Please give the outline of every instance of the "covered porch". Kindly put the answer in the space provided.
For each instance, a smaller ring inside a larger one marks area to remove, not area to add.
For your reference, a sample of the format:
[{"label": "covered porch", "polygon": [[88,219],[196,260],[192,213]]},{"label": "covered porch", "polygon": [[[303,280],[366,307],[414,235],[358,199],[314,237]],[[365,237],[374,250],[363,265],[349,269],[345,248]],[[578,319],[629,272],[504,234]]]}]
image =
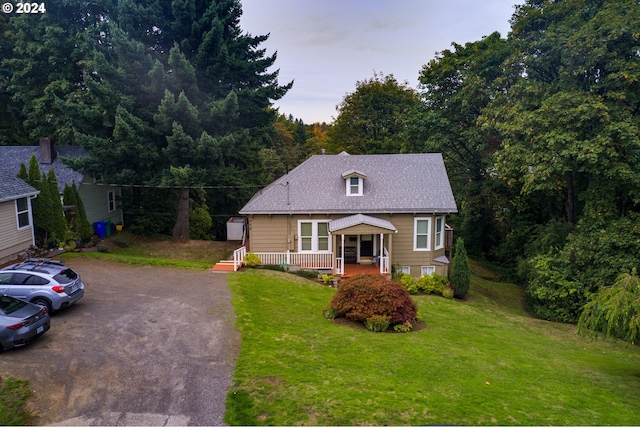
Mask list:
[{"label": "covered porch", "polygon": [[337,275],[349,275],[360,274],[355,272],[365,270],[370,273],[389,274],[391,270],[391,262],[390,257],[392,245],[392,235],[397,232],[396,227],[389,221],[362,214],[358,214],[330,221],[328,226],[332,239],[332,250],[336,255],[333,271]]}]

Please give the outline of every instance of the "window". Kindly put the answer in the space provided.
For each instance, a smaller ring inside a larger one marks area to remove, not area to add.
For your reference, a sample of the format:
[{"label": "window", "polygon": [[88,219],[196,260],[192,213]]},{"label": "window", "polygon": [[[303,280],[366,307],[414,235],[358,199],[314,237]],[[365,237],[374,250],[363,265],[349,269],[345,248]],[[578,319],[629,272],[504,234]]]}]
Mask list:
[{"label": "window", "polygon": [[24,198],[20,198],[16,200],[16,210],[18,226],[19,230],[30,226],[30,206],[29,201],[26,197]]},{"label": "window", "polygon": [[410,274],[410,266],[398,266],[398,271],[404,274]]},{"label": "window", "polygon": [[355,177],[350,177],[346,180],[347,184],[347,196],[363,196],[363,180],[361,177],[357,177],[353,176]]},{"label": "window", "polygon": [[298,235],[299,235],[298,243],[300,252],[308,251],[309,252],[318,252],[329,251],[329,239],[330,235],[328,229],[328,221],[300,221],[298,225],[299,229]]},{"label": "window", "polygon": [[444,247],[444,218],[445,217],[441,216],[440,217],[436,217],[435,222],[435,237],[434,235],[435,243],[435,250],[440,249]]},{"label": "window", "polygon": [[11,278],[13,274],[14,273],[0,272],[0,285],[6,285],[11,283]]},{"label": "window", "polygon": [[427,275],[431,275],[435,273],[435,266],[422,266],[421,269],[421,276]]},{"label": "window", "polygon": [[431,222],[431,218],[414,218],[414,251],[426,251],[431,250],[430,239]]},{"label": "window", "polygon": [[109,190],[108,193],[108,211],[111,212],[112,212],[116,210],[115,195],[115,191],[113,190]]}]

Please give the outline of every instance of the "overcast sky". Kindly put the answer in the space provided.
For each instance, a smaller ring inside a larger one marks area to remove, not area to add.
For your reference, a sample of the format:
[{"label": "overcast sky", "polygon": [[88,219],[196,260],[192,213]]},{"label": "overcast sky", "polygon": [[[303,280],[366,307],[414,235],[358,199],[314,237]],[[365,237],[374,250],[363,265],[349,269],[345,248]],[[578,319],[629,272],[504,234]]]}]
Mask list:
[{"label": "overcast sky", "polygon": [[274,103],[281,113],[302,119],[305,123],[324,122],[330,123],[337,115],[336,107],[347,94],[355,91],[356,82],[372,78],[375,72],[394,75],[399,82],[407,81],[410,86],[415,88],[421,67],[435,57],[436,52],[451,48],[451,42],[462,44],[479,40],[495,31],[506,37],[510,29],[509,20],[514,11],[514,4],[523,4],[525,0],[241,0],[243,11],[240,25],[242,30],[255,36],[270,34],[269,39],[260,46],[267,49],[267,55],[278,52],[275,68],[280,70],[279,79],[280,85],[295,80],[293,88],[281,100]]}]

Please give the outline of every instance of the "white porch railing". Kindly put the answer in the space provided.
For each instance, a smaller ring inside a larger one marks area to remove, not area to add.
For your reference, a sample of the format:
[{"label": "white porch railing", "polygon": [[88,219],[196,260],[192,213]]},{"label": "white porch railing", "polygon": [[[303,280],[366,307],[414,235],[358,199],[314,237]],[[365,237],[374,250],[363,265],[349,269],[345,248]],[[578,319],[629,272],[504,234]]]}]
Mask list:
[{"label": "white porch railing", "polygon": [[246,246],[241,246],[241,247],[235,250],[233,254],[234,271],[236,271],[242,266],[244,258],[247,252],[246,250]]},{"label": "white porch railing", "polygon": [[301,253],[288,251],[286,252],[254,252],[260,259],[262,265],[294,265],[306,268],[314,269],[319,268],[326,269],[333,268],[333,253]]},{"label": "white porch railing", "polygon": [[335,274],[341,275],[344,274],[344,261],[342,257],[337,257],[336,259],[335,270]]}]

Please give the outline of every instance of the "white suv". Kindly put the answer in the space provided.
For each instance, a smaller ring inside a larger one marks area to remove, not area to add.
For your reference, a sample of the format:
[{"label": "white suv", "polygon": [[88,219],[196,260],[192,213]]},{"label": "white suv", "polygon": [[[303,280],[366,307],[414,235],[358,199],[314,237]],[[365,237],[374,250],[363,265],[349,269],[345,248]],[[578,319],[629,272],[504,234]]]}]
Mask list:
[{"label": "white suv", "polygon": [[8,295],[26,301],[47,307],[49,313],[68,307],[84,296],[84,284],[77,273],[64,265],[62,261],[43,258],[32,258],[21,263],[12,265],[0,270],[0,295]]}]

